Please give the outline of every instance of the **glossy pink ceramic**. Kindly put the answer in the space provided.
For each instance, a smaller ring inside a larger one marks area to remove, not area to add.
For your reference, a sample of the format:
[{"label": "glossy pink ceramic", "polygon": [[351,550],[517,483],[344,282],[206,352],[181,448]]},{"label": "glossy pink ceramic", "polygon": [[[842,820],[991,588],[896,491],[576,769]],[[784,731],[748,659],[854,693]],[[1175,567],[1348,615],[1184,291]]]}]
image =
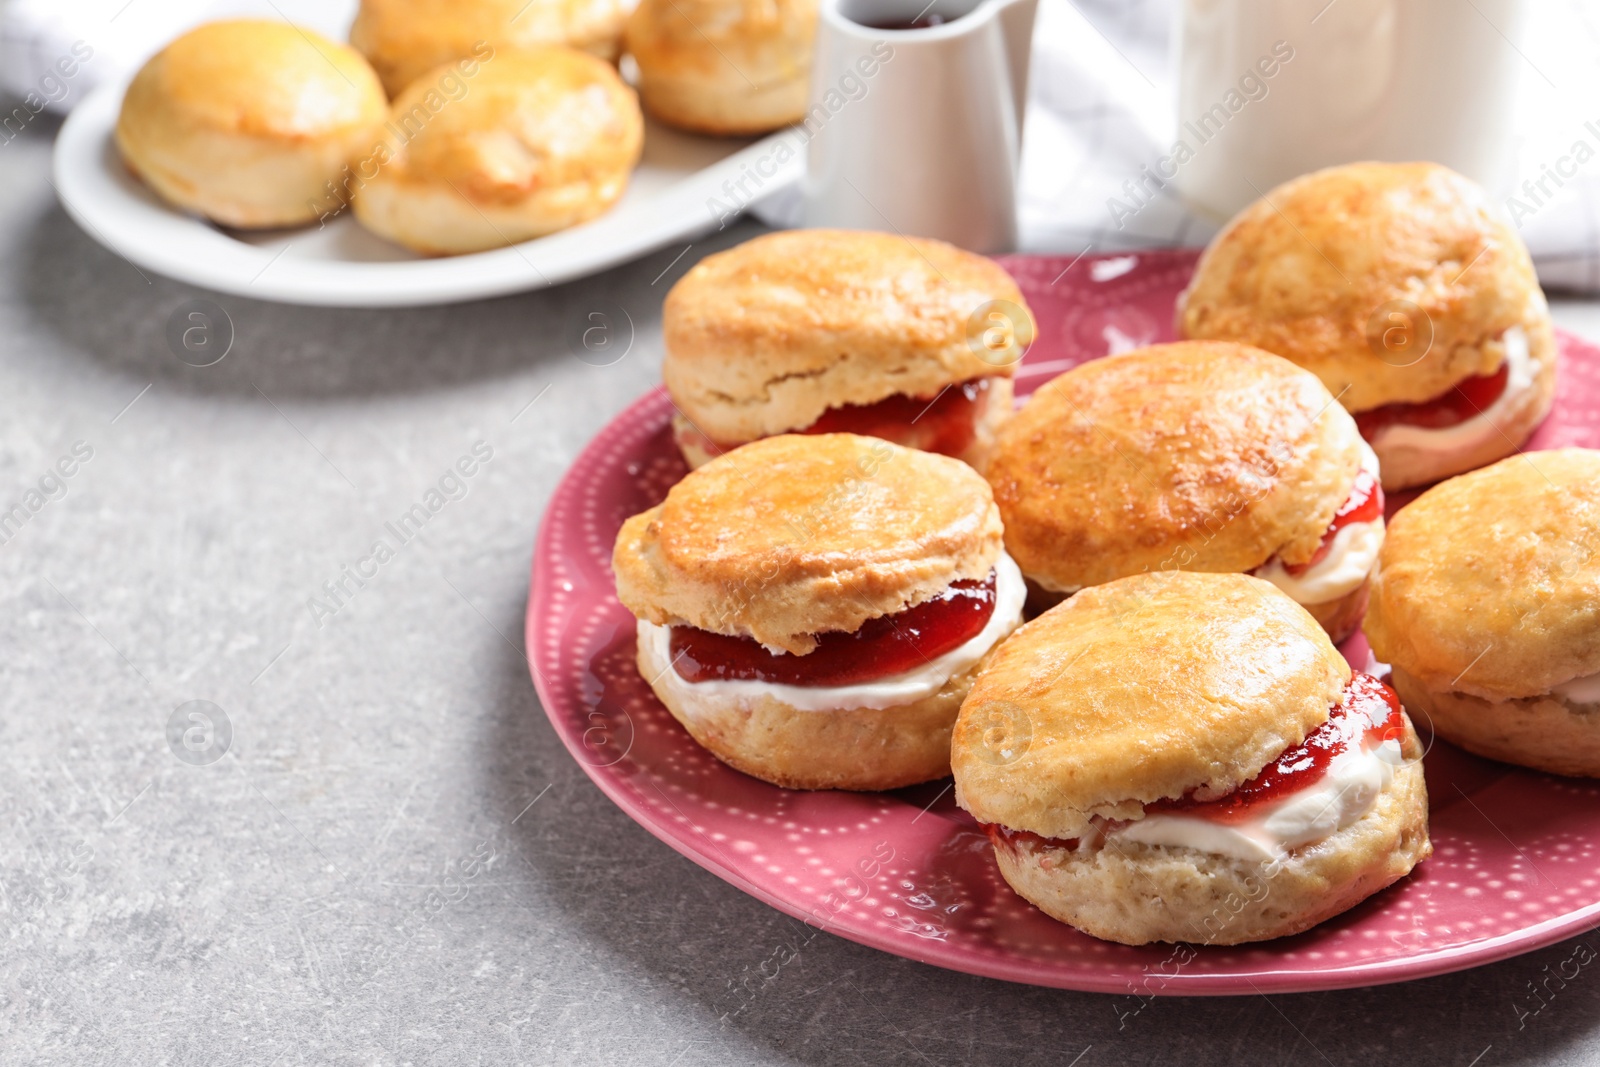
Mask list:
[{"label": "glossy pink ceramic", "polygon": [[[537,542],[525,642],[539,695],[557,732],[597,785],[628,814],[671,847],[750,894],[829,933],[937,966],[1019,982],[1120,994],[1221,994],[1313,990],[1405,980],[1468,967],[1547,945],[1600,922],[1600,785],[1526,772],[1468,755],[1440,741],[1426,756],[1435,854],[1406,880],[1305,935],[1249,947],[1126,947],[1094,940],[1048,918],[1015,895],[997,874],[986,838],[952,800],[947,781],[881,795],[791,792],[731,771],[695,744],[654,697],[634,668],[633,618],[615,599],[609,561],[615,534],[624,518],[658,502],[686,470],[669,436],[669,402],[659,388],[632,405],[584,449],[553,495]],[[1039,338],[1020,370],[1019,393],[1084,360],[1171,337],[1174,299],[1192,271],[1194,252],[1161,252],[1081,260],[1017,256],[1006,260],[1039,318]],[[1557,408],[1528,447],[1600,446],[1600,349],[1564,334]],[[1357,636],[1342,649],[1356,666],[1367,662],[1365,643]]]}]

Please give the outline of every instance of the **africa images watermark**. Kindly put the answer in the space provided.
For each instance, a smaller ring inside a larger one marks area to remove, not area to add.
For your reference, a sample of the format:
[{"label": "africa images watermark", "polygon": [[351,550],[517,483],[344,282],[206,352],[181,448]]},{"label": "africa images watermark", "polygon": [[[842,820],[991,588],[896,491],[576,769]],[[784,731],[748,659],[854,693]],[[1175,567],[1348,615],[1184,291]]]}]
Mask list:
[{"label": "africa images watermark", "polygon": [[1139,175],[1125,180],[1122,187],[1127,200],[1114,196],[1107,199],[1107,209],[1113,224],[1119,230],[1154,200],[1185,164],[1194,158],[1198,149],[1217,137],[1249,103],[1265,99],[1269,93],[1269,83],[1295,56],[1295,49],[1285,41],[1274,42],[1270,54],[1261,56],[1252,67],[1241,74],[1234,88],[1230,88],[1218,102],[1181,126],[1183,135],[1171,147],[1168,154],[1157,159],[1153,166],[1148,164],[1141,166]]},{"label": "africa images watermark", "polygon": [[717,999],[730,998],[736,1002],[720,1014],[719,1021],[725,1024],[744,1013],[764,990],[819,934],[828,930],[842,911],[871,894],[872,884],[895,858],[897,852],[889,842],[881,840],[873,845],[870,852],[859,857],[835,883],[839,890],[825,893],[818,904],[810,909],[803,921],[810,931],[802,938],[792,937],[779,944],[755,968],[745,965],[738,980],[727,978],[725,991]]},{"label": "africa images watermark", "polygon": [[344,166],[341,178],[325,182],[326,195],[319,200],[308,200],[308,208],[317,215],[320,229],[347,209],[358,191],[375,178],[381,169],[390,162],[450,103],[464,99],[469,91],[468,80],[496,55],[493,47],[483,40],[473,46],[471,56],[459,60],[439,75],[436,82],[404,112],[393,112],[383,126],[390,136],[378,141],[364,156]]},{"label": "africa images watermark", "polygon": [[1600,153],[1595,144],[1600,144],[1600,122],[1591,119],[1583,125],[1586,136],[1577,138],[1566,153],[1549,162],[1541,163],[1538,177],[1523,180],[1520,187],[1520,195],[1514,193],[1506,198],[1505,206],[1512,223],[1520,229],[1525,220],[1539,213],[1565,184],[1567,180],[1576,178],[1580,169]]},{"label": "africa images watermark", "polygon": [[481,440],[471,446],[470,453],[461,455],[422,495],[420,500],[396,518],[383,524],[386,536],[377,538],[366,553],[352,564],[344,563],[335,577],[323,583],[321,596],[307,597],[306,606],[319,629],[354,599],[404,547],[418,536],[429,521],[450,503],[465,498],[470,490],[470,480],[494,458],[493,446]]},{"label": "africa images watermark", "polygon": [[1578,942],[1570,954],[1557,964],[1553,974],[1551,966],[1547,964],[1536,982],[1531,979],[1526,983],[1527,994],[1518,993],[1511,1005],[1520,1031],[1526,1028],[1530,1019],[1536,1018],[1572,982],[1579,977],[1580,972],[1597,958],[1597,954],[1586,942]]},{"label": "africa images watermark", "polygon": [[1262,862],[1240,878],[1238,886],[1216,901],[1212,911],[1193,927],[1198,937],[1192,942],[1174,942],[1168,955],[1159,963],[1142,965],[1141,978],[1137,983],[1131,978],[1127,981],[1128,995],[1119,997],[1112,1007],[1118,1018],[1118,1030],[1122,1029],[1147,1006],[1198,957],[1197,945],[1204,947],[1217,944],[1232,923],[1249,909],[1264,903],[1270,894],[1270,882],[1287,867],[1287,857],[1278,857]]},{"label": "africa images watermark", "polygon": [[851,103],[863,99],[868,91],[868,82],[894,57],[894,49],[888,42],[880,40],[871,47],[871,54],[857,59],[854,71],[847,71],[821,95],[791,132],[798,141],[798,145],[786,136],[753,162],[742,166],[738,177],[724,180],[721,196],[708,196],[705,207],[720,230],[736,219],[764,190],[767,182],[835,116]]},{"label": "africa images watermark", "polygon": [[95,49],[83,40],[78,40],[44,73],[24,96],[22,104],[0,120],[0,144],[9,143],[22,133],[31,122],[51,104],[63,101],[71,91],[71,81],[79,74],[81,67],[93,57]]},{"label": "africa images watermark", "polygon": [[68,482],[94,457],[94,448],[85,441],[77,440],[71,447],[70,452],[63,455],[37,479],[37,488],[28,487],[17,502],[8,508],[0,504],[0,545],[9,543],[32,518],[46,506],[65,497],[69,490]]}]

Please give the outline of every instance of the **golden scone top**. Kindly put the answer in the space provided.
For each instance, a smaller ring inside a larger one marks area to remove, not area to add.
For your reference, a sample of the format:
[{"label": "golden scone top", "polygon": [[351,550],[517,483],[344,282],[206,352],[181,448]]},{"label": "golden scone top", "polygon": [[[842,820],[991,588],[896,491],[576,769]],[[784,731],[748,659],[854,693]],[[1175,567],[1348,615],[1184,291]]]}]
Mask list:
[{"label": "golden scone top", "polygon": [[805,118],[813,47],[818,23],[818,0],[640,0],[627,19],[623,46],[636,63],[637,83],[646,112],[665,124],[690,131],[718,136],[754,135],[798,122]]},{"label": "golden scone top", "polygon": [[1434,486],[1395,515],[1382,550],[1364,628],[1376,657],[1403,669],[1433,690],[1466,692],[1492,701],[1538,695],[1575,678],[1600,674],[1600,451],[1571,448],[1518,455]]},{"label": "golden scone top", "polygon": [[[635,96],[611,65],[588,54],[560,47],[501,50],[480,66],[464,95],[429,113],[429,118],[404,139],[389,129],[390,156],[381,171],[385,181],[450,183],[443,189],[487,205],[515,201],[542,190],[623,175],[638,161],[644,129]],[[393,102],[397,123],[430,92],[436,92],[438,78],[430,74],[419,77]],[[448,65],[435,72],[442,77],[455,69]]]},{"label": "golden scone top", "polygon": [[951,746],[957,801],[981,821],[1056,838],[1073,839],[1089,828],[1091,817],[1138,818],[1147,803],[1197,792],[1203,798],[1226,795],[1325,720],[1352,671],[1311,616],[1270,583],[1248,576],[1164,571],[1130,577],[1079,593],[1026,624],[1001,644],[963,703]]},{"label": "golden scone top", "polygon": [[814,649],[816,632],[857,630],[864,622],[934,597],[958,579],[986,579],[1001,551],[1001,523],[986,482],[961,461],[850,434],[770,437],[731,451],[684,477],[660,504],[624,522],[612,556],[619,599],[637,616],[660,625],[681,622],[710,631],[751,636],[771,648],[802,654]]},{"label": "golden scone top", "polygon": [[881,233],[811,229],[772,233],[702,260],[674,285],[663,306],[664,381],[688,420],[715,440],[744,441],[808,426],[832,406],[873,403],[895,394],[932,397],[949,384],[986,376],[1011,376],[1036,327],[1014,280],[993,261],[942,242]]},{"label": "golden scone top", "polygon": [[1354,422],[1313,375],[1266,351],[1226,342],[1179,342],[1086,362],[1043,385],[999,432],[997,448],[986,470],[1005,524],[1008,550],[1026,575],[1048,588],[1067,591],[1150,570],[1250,571],[1277,555],[1291,565],[1310,559],[1356,478],[1363,452]]},{"label": "golden scone top", "polygon": [[654,73],[705,83],[707,88],[729,89],[722,84],[730,73],[740,79],[739,92],[757,93],[767,85],[806,73],[816,29],[818,3],[814,0],[641,0],[626,23],[626,50]]},{"label": "golden scone top", "polygon": [[414,80],[443,63],[507,49],[560,45],[572,47],[609,60],[616,58],[624,14],[620,0],[395,0],[362,0],[349,34],[352,45],[368,57],[391,95],[398,95]]},{"label": "golden scone top", "polygon": [[1240,341],[1275,352],[1316,373],[1349,411],[1361,411],[1393,402],[1421,402],[1440,396],[1466,377],[1493,373],[1505,356],[1499,338],[1508,327],[1522,326],[1536,359],[1554,351],[1546,302],[1523,241],[1479,186],[1448,169],[1431,163],[1359,163],[1320,170],[1278,186],[1233,219],[1209,246],[1179,303],[1178,324],[1184,336]]},{"label": "golden scone top", "polygon": [[309,31],[277,20],[230,20],[204,24],[175,39],[145,65],[131,83],[123,106],[123,124],[158,120],[169,125],[179,117],[187,126],[267,137],[316,137],[347,128],[373,126],[383,119],[386,100],[374,72],[356,51]]}]

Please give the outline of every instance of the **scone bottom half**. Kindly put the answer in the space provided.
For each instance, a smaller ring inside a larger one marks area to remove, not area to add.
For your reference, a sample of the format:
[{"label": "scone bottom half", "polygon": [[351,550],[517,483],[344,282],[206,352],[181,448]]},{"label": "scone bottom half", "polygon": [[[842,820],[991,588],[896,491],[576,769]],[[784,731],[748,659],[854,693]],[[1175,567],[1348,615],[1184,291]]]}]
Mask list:
[{"label": "scone bottom half", "polygon": [[777,785],[791,788],[890,789],[948,775],[951,731],[962,699],[995,646],[1020,623],[1025,592],[1020,573],[1001,549],[998,518],[986,482],[958,460],[849,434],[771,437],[735,450],[690,473],[659,505],[623,523],[613,556],[620,600],[638,617],[637,666],[660,700],[697,742],[730,766]]},{"label": "scone bottom half", "polygon": [[1124,579],[1086,590],[1022,627],[999,647],[965,700],[952,739],[956,800],[986,828],[1002,875],[1018,893],[1053,917],[1098,938],[1125,943],[1235,944],[1296,934],[1340,913],[1399,879],[1430,854],[1421,745],[1395,691],[1374,676],[1351,672],[1310,614],[1269,584],[1248,576],[1161,572]]}]

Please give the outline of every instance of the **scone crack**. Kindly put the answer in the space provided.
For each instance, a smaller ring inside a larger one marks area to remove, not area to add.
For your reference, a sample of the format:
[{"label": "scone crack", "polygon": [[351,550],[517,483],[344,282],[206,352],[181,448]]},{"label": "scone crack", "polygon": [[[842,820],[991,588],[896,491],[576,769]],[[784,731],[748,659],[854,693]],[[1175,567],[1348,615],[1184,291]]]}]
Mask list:
[{"label": "scone crack", "polygon": [[772,389],[787,382],[812,380],[826,376],[837,364],[814,369],[791,371],[766,379],[761,386],[759,392],[743,398],[714,389],[705,391],[704,397],[734,407],[745,407],[765,404],[771,402]]},{"label": "scone crack", "polygon": [[[808,370],[791,371],[765,379],[756,392],[744,397],[739,397],[717,390],[708,390],[703,396],[731,407],[744,408],[764,405],[772,402],[774,391],[792,381],[814,381],[839,373],[853,362],[854,358],[849,352],[840,353],[836,361],[825,366]],[[910,377],[910,368],[903,366],[875,368],[873,375],[892,384]],[[897,395],[905,390],[879,388],[871,390],[878,396],[837,402],[844,404],[869,404],[886,396]],[[948,382],[943,389],[957,383]]]}]

